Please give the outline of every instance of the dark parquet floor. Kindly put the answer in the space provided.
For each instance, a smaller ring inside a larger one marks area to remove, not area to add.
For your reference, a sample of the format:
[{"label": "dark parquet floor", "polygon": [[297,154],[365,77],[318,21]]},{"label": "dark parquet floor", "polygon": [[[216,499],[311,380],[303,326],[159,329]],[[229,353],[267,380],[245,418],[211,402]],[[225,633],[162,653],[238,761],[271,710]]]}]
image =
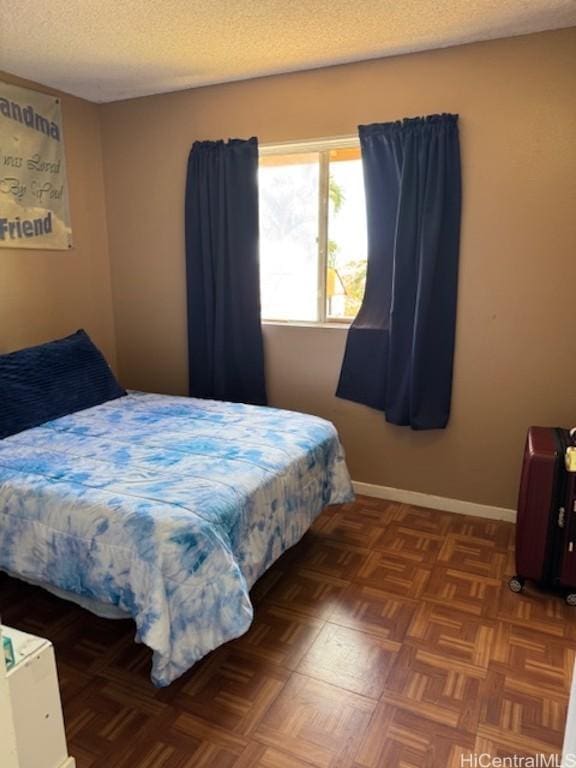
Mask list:
[{"label": "dark parquet floor", "polygon": [[359,497],[356,503],[326,510],[303,540],[279,561],[254,587],[255,621],[247,634],[212,653],[167,689],[155,689],[149,681],[150,652],[134,643],[132,622],[103,620],[35,588],[0,575],[0,612],[4,623],[49,638],[55,645],[70,752],[80,768],[448,768],[462,765],[462,757],[481,752],[500,757],[560,752],[576,641],[576,610],[566,606],[561,598],[529,587],[524,595],[511,594],[506,583],[513,570],[513,525]]}]

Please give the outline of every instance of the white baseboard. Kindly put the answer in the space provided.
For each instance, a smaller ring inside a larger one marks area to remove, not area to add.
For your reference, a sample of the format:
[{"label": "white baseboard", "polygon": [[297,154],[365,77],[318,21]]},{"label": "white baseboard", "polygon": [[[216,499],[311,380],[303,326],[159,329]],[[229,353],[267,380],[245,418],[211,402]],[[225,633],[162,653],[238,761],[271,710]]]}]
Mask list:
[{"label": "white baseboard", "polygon": [[516,510],[471,502],[452,498],[436,496],[418,492],[393,488],[374,484],[354,481],[353,485],[355,492],[361,495],[403,503],[460,514],[510,522],[516,522]]}]

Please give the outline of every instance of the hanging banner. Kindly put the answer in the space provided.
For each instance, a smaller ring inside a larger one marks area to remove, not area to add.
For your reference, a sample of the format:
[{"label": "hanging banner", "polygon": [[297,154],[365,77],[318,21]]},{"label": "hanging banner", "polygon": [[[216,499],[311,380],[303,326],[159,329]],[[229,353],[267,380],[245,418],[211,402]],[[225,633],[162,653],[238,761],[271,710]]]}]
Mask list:
[{"label": "hanging banner", "polygon": [[60,99],[51,96],[0,81],[0,248],[67,249],[71,247],[71,234]]}]

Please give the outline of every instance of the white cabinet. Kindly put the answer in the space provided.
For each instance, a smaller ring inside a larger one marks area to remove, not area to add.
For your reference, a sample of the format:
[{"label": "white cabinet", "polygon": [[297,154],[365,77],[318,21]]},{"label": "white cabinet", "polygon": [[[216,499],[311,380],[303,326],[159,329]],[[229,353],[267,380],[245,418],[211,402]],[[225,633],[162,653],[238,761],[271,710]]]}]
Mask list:
[{"label": "white cabinet", "polygon": [[2,650],[2,629],[0,625],[0,765],[3,768],[19,768],[17,758],[16,743],[8,685]]},{"label": "white cabinet", "polygon": [[562,764],[563,768],[576,768],[576,664],[573,673],[567,716],[562,757]]},{"label": "white cabinet", "polygon": [[16,740],[17,768],[73,768],[74,760],[68,757],[53,646],[45,639],[26,634],[8,627],[2,627],[2,634],[12,640],[16,662],[14,667],[7,672],[8,691],[12,712],[12,719]]}]

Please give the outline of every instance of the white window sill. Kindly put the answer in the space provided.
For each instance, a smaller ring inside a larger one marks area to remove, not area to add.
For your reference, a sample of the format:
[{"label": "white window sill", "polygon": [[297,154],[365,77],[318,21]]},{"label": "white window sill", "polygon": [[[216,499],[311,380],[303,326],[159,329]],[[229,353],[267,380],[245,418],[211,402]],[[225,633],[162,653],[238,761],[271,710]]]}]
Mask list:
[{"label": "white window sill", "polygon": [[284,321],[262,320],[262,326],[285,327],[310,328],[333,329],[348,331],[349,330],[351,323],[330,322],[317,322],[295,321]]}]

